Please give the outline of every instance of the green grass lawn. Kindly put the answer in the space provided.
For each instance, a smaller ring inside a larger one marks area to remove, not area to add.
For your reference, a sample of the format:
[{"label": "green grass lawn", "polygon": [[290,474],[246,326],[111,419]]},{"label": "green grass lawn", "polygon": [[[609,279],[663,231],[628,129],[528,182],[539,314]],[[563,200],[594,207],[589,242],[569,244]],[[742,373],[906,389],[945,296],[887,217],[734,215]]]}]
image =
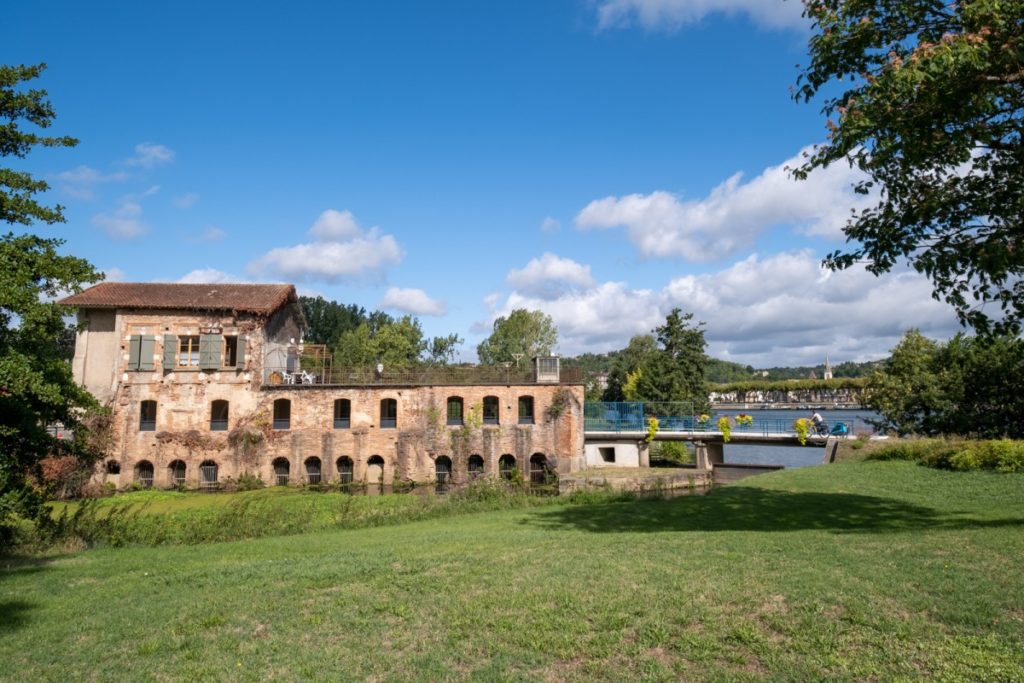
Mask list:
[{"label": "green grass lawn", "polygon": [[95,549],[50,558],[4,560],[0,580],[0,680],[224,680],[881,680],[916,679],[992,681],[1024,680],[1024,475],[943,472],[900,462],[868,462],[779,472],[713,491],[709,496],[582,505],[555,503],[540,507],[456,516],[388,526],[200,545]]}]

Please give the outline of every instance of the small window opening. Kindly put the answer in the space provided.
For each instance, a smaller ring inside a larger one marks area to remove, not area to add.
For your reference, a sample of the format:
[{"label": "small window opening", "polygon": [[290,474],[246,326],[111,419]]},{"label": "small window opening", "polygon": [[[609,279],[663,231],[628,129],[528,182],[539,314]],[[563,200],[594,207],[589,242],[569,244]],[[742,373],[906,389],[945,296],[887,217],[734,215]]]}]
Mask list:
[{"label": "small window opening", "polygon": [[349,399],[336,399],[334,402],[334,429],[346,429],[351,427],[351,403]]},{"label": "small window opening", "polygon": [[321,481],[321,460],[317,457],[311,457],[306,459],[304,464],[305,466],[307,482],[309,484],[319,484]]},{"label": "small window opening", "polygon": [[290,401],[287,399],[276,399],[273,404],[273,419],[272,428],[275,430],[286,430],[290,429]]},{"label": "small window opening", "polygon": [[515,457],[510,454],[504,454],[499,460],[499,473],[502,479],[510,480],[514,477],[514,473],[516,469],[516,464]]},{"label": "small window opening", "polygon": [[154,477],[154,470],[153,465],[149,461],[143,460],[136,465],[135,472],[135,481],[144,488],[152,488]]},{"label": "small window opening", "polygon": [[211,489],[216,488],[218,482],[219,468],[215,461],[208,460],[202,462],[200,466],[200,484],[203,489]]},{"label": "small window opening", "polygon": [[447,400],[447,424],[453,426],[459,426],[463,425],[463,399],[460,397],[449,397]]},{"label": "small window opening", "polygon": [[602,461],[608,463],[615,463],[615,447],[599,447],[599,451]]},{"label": "small window opening", "polygon": [[200,363],[200,338],[198,335],[180,336],[179,339],[178,367],[198,367]]},{"label": "small window opening", "polygon": [[446,456],[438,456],[435,461],[435,468],[436,486],[439,491],[447,490],[451,482],[452,470],[452,462],[450,458]]},{"label": "small window opening", "polygon": [[499,399],[495,396],[488,396],[483,398],[483,424],[494,425],[499,424]]},{"label": "small window opening", "polygon": [[380,428],[397,428],[397,399],[382,399],[380,405]]},{"label": "small window opening", "polygon": [[108,460],[106,463],[106,473],[109,475],[120,475],[121,467],[119,462],[115,460]]},{"label": "small window opening", "polygon": [[168,467],[169,473],[169,477],[172,485],[176,487],[183,487],[186,483],[186,473],[187,469],[185,461],[180,460],[173,460]]},{"label": "small window opening", "polygon": [[474,479],[484,474],[484,460],[480,455],[474,454],[469,457],[468,462],[468,473],[470,479]]},{"label": "small window opening", "polygon": [[214,400],[211,405],[210,426],[210,431],[228,431],[229,402],[225,400]]},{"label": "small window opening", "polygon": [[140,407],[140,416],[139,431],[155,431],[156,425],[157,402],[152,400],[146,400],[141,402]]},{"label": "small window opening", "polygon": [[337,468],[341,485],[346,486],[352,484],[354,480],[354,472],[353,461],[348,456],[342,456],[336,461]]},{"label": "small window opening", "polygon": [[521,396],[518,400],[518,423],[522,425],[530,425],[534,424],[534,401],[532,396]]}]

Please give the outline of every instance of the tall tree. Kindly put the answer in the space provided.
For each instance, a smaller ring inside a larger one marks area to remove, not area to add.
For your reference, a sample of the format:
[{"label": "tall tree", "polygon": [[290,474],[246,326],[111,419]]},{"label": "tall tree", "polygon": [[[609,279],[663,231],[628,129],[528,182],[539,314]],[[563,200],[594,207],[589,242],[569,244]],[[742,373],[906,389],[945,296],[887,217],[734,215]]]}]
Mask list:
[{"label": "tall tree", "polygon": [[608,377],[608,383],[601,400],[610,401],[621,401],[630,399],[626,394],[626,387],[631,377],[638,378],[637,374],[658,351],[657,341],[651,334],[633,336],[625,349],[618,353]]},{"label": "tall tree", "polygon": [[499,317],[494,321],[492,334],[477,346],[479,361],[487,366],[505,362],[516,362],[516,356],[527,361],[536,356],[550,355],[557,344],[557,330],[550,316],[540,311],[533,311],[525,309],[515,309],[506,317]]},{"label": "tall tree", "polygon": [[796,173],[798,178],[833,163],[851,163],[867,175],[854,189],[865,196],[877,192],[877,204],[852,216],[844,230],[851,247],[828,255],[826,265],[838,270],[867,260],[869,271],[884,274],[904,259],[933,281],[933,297],[953,304],[962,322],[981,332],[1019,331],[1024,314],[1024,67],[1024,2],[1017,0],[803,0],[815,30],[810,40],[810,64],[801,72],[795,97],[806,101],[825,91],[824,112],[828,116],[829,138]]},{"label": "tall tree", "polygon": [[305,332],[306,341],[316,344],[324,344],[330,347],[335,346],[343,333],[353,330],[368,319],[365,309],[355,304],[346,305],[327,300],[320,296],[314,297],[301,296],[300,302],[307,325]]},{"label": "tall tree", "polygon": [[[41,512],[41,499],[29,480],[40,477],[39,461],[58,452],[87,456],[80,443],[60,443],[47,432],[47,426],[60,421],[71,430],[79,426],[83,410],[96,406],[92,397],[75,383],[60,342],[67,332],[64,317],[71,311],[52,302],[62,293],[81,291],[82,285],[100,279],[100,275],[85,260],[57,253],[62,241],[9,232],[0,239],[0,536],[15,514],[33,518]],[[78,142],[72,138],[46,136],[20,128],[25,122],[41,130],[49,127],[55,115],[43,89],[23,89],[22,83],[38,77],[46,66],[0,66],[0,156],[23,158],[35,147],[70,147]],[[26,172],[0,167],[0,219],[8,224],[57,223],[65,220],[60,206],[44,206],[33,197],[49,186]]]},{"label": "tall tree", "polygon": [[709,396],[704,376],[704,372],[707,362],[704,323],[692,323],[693,313],[681,314],[680,308],[675,308],[668,314],[665,324],[654,329],[659,346],[658,351],[647,359],[635,381],[636,397],[646,401],[681,401],[692,402],[694,411],[703,412],[709,409]]}]

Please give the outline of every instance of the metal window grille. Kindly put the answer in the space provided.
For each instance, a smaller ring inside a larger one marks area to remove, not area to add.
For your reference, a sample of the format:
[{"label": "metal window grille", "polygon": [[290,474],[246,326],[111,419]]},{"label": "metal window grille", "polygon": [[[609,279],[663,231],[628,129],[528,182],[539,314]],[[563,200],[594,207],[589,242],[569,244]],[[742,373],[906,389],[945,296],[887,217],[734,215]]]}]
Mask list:
[{"label": "metal window grille", "polygon": [[321,462],[317,459],[309,459],[305,463],[308,484],[319,484],[321,481]]},{"label": "metal window grille", "polygon": [[279,459],[274,461],[273,465],[275,480],[277,486],[287,486],[289,482],[289,463],[283,459]]},{"label": "metal window grille", "polygon": [[149,488],[153,486],[154,475],[153,466],[147,462],[138,464],[137,469],[137,482],[144,488]]},{"label": "metal window grille", "polygon": [[180,461],[175,461],[170,465],[171,483],[175,486],[184,486],[186,482],[186,466],[184,462]]},{"label": "metal window grille", "polygon": [[499,472],[501,477],[505,479],[511,479],[516,468],[515,463],[515,459],[511,456],[506,455],[501,458],[499,462]]},{"label": "metal window grille", "polygon": [[439,457],[435,462],[435,475],[438,489],[445,488],[451,483],[452,465],[450,460],[446,457]]},{"label": "metal window grille", "polygon": [[484,471],[484,462],[482,457],[478,455],[473,455],[469,457],[468,466],[468,472],[471,479],[481,476]]},{"label": "metal window grille", "polygon": [[201,487],[206,489],[215,488],[218,482],[218,466],[214,463],[205,463],[200,466],[200,481]]},{"label": "metal window grille", "polygon": [[530,480],[531,484],[543,484],[545,481],[547,473],[547,464],[546,459],[542,456],[533,456],[530,461]]},{"label": "metal window grille", "polygon": [[340,481],[342,485],[348,485],[352,483],[354,479],[354,470],[352,461],[346,458],[344,458],[338,461],[338,469]]}]

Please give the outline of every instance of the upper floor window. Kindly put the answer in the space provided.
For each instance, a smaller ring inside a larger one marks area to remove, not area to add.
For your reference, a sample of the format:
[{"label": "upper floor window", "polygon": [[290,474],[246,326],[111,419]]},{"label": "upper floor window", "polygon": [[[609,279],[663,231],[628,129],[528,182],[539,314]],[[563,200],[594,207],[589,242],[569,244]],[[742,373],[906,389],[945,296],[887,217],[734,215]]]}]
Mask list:
[{"label": "upper floor window", "polygon": [[152,400],[143,400],[140,405],[140,414],[139,431],[155,431],[156,424],[157,402]]},{"label": "upper floor window", "polygon": [[349,399],[336,399],[334,402],[334,429],[346,429],[351,427],[351,403]]},{"label": "upper floor window", "polygon": [[200,337],[197,335],[184,336],[178,337],[178,348],[177,367],[199,367],[200,355]]},{"label": "upper floor window", "polygon": [[483,424],[495,425],[499,424],[499,399],[495,396],[486,396],[483,400]]},{"label": "upper floor window", "polygon": [[131,335],[129,339],[129,357],[128,370],[148,371],[155,369],[154,360],[154,356],[155,336],[149,335]]},{"label": "upper floor window", "polygon": [[276,430],[286,430],[290,429],[290,400],[281,398],[283,399],[276,399],[273,404],[273,420],[272,427]]},{"label": "upper floor window", "polygon": [[[247,340],[246,336],[211,334],[177,336],[168,334],[163,336],[163,370],[168,371],[178,368],[199,368],[205,370],[234,369],[243,369],[245,364],[245,352]],[[146,358],[144,338],[140,343],[140,351],[139,358]],[[136,357],[133,350],[128,364],[132,370],[132,360]]]},{"label": "upper floor window", "polygon": [[530,425],[534,424],[534,400],[532,396],[520,396],[518,400],[518,423],[522,425]]},{"label": "upper floor window", "polygon": [[210,426],[210,431],[227,431],[228,427],[229,407],[229,402],[225,400],[214,400],[211,405]]},{"label": "upper floor window", "polygon": [[397,428],[397,400],[388,398],[380,401],[380,428]]},{"label": "upper floor window", "polygon": [[461,426],[463,423],[463,399],[460,397],[449,397],[447,400],[447,424]]}]

